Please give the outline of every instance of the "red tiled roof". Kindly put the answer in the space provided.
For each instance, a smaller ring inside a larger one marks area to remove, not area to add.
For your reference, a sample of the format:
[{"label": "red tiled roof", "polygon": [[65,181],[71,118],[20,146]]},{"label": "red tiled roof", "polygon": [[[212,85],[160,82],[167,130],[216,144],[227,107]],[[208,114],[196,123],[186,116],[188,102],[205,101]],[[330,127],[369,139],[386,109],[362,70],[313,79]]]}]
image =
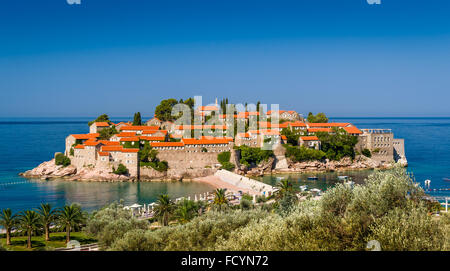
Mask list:
[{"label": "red tiled roof", "polygon": [[100,151],[97,153],[101,156],[109,156],[109,152],[104,152]]},{"label": "red tiled roof", "polygon": [[237,134],[237,137],[245,138],[249,138],[250,136],[250,134],[248,133],[241,133]]},{"label": "red tiled roof", "polygon": [[119,129],[122,130],[136,131],[153,130],[158,130],[159,128],[159,126],[131,126],[127,125],[129,126],[123,126]]},{"label": "red tiled roof", "polygon": [[85,139],[94,139],[100,136],[100,134],[98,133],[90,133],[88,134],[74,134],[70,135],[72,136],[76,139],[80,140]]},{"label": "red tiled roof", "polygon": [[306,124],[302,122],[296,121],[298,122],[292,122],[288,124],[292,127],[306,127]]},{"label": "red tiled roof", "polygon": [[143,131],[142,134],[153,134],[159,132],[164,133],[162,134],[167,134],[167,130],[145,130],[147,131]]},{"label": "red tiled roof", "polygon": [[136,135],[136,133],[134,132],[119,132],[121,133],[115,135],[118,137],[132,137]]},{"label": "red tiled roof", "polygon": [[356,127],[352,127],[354,126],[350,127],[345,127],[343,128],[347,133],[352,134],[362,134],[363,132]]},{"label": "red tiled roof", "polygon": [[287,140],[287,137],[285,135],[281,135],[281,137],[283,140]]},{"label": "red tiled roof", "polygon": [[99,127],[108,127],[111,125],[106,122],[95,122],[96,126]]},{"label": "red tiled roof", "polygon": [[85,141],[84,144],[86,146],[96,146],[100,144],[102,144],[98,141],[97,141],[89,139],[90,140]]},{"label": "red tiled roof", "polygon": [[332,129],[330,128],[310,128],[306,131],[311,132],[332,132]]},{"label": "red tiled roof", "polygon": [[184,146],[184,143],[182,142],[152,142],[149,144],[153,147],[179,147]]},{"label": "red tiled roof", "polygon": [[125,152],[136,153],[140,150],[139,149],[131,148],[123,148],[123,146],[102,146],[102,149],[100,149],[104,152],[108,151],[110,152],[114,151],[121,152]]},{"label": "red tiled roof", "polygon": [[120,142],[116,141],[101,140],[97,141],[101,143],[104,145],[109,146],[120,145]]},{"label": "red tiled roof", "polygon": [[260,134],[267,135],[280,135],[280,132],[275,130],[264,130],[260,131],[262,133]]},{"label": "red tiled roof", "polygon": [[124,137],[120,139],[120,142],[134,142],[139,141],[139,137],[135,137],[137,136],[133,137]]},{"label": "red tiled roof", "polygon": [[218,107],[216,106],[199,106],[198,109],[200,111],[214,111],[218,110]]},{"label": "red tiled roof", "polygon": [[129,153],[138,153],[139,151],[139,149],[131,148],[124,148],[123,147],[122,152]]},{"label": "red tiled roof", "polygon": [[75,146],[74,149],[83,149],[86,147],[83,145],[79,144]]},{"label": "red tiled roof", "polygon": [[198,145],[203,144],[201,145],[214,144],[228,144],[230,140],[222,138],[208,139],[193,139],[183,138],[182,141],[183,141],[185,145]]},{"label": "red tiled roof", "polygon": [[311,127],[328,127],[326,128],[333,127],[345,127],[351,125],[350,123],[308,123],[308,126]]},{"label": "red tiled roof", "polygon": [[165,137],[149,136],[140,136],[139,139],[141,140],[156,141],[165,141]]},{"label": "red tiled roof", "polygon": [[177,130],[195,130],[212,129],[218,129],[225,130],[227,129],[226,125],[181,125],[176,127]]},{"label": "red tiled roof", "polygon": [[316,136],[305,136],[303,137],[299,137],[304,141],[317,141],[320,139]]}]

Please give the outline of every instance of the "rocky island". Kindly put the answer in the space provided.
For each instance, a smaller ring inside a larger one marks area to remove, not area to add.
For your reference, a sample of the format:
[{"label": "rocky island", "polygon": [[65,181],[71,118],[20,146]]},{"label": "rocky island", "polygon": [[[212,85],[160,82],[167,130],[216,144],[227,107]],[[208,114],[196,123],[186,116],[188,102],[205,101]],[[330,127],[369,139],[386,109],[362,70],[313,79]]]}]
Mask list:
[{"label": "rocky island", "polygon": [[179,102],[174,99],[164,100],[155,110],[155,116],[146,122],[142,122],[140,113],[136,113],[133,122],[112,123],[107,115],[101,115],[95,120],[89,123],[89,134],[70,134],[66,139],[65,152],[56,153],[54,159],[44,162],[33,169],[20,174],[25,177],[45,179],[60,178],[77,181],[133,181],[188,180],[212,175],[220,169],[225,169],[241,175],[256,176],[275,173],[318,172],[391,168],[395,162],[407,167],[403,140],[394,138],[392,131],[388,129],[360,129],[350,123],[330,123],[323,112],[316,115],[310,113],[306,119],[295,111],[278,110],[265,112],[259,102],[253,110],[240,111],[232,110],[230,115],[225,100],[206,106],[194,104],[195,99],[190,98],[181,104],[192,111],[193,125],[190,118],[187,124],[179,123],[181,116],[168,114]]}]

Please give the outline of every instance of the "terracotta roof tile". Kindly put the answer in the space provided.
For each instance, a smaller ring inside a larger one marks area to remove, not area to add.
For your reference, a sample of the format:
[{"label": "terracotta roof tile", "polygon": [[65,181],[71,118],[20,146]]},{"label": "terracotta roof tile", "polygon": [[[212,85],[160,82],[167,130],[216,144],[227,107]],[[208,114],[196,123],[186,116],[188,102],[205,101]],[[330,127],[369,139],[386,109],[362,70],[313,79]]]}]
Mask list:
[{"label": "terracotta roof tile", "polygon": [[184,146],[184,143],[182,142],[152,142],[149,144],[153,147],[180,147]]},{"label": "terracotta roof tile", "polygon": [[303,137],[299,137],[304,141],[317,141],[320,139],[316,136],[305,136]]}]

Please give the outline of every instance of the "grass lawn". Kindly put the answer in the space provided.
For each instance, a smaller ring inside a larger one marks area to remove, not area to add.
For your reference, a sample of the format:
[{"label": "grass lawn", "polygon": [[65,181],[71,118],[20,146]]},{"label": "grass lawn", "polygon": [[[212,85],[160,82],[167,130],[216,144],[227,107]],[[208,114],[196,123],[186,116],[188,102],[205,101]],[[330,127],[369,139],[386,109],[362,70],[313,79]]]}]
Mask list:
[{"label": "grass lawn", "polygon": [[[16,251],[26,251],[41,250],[55,248],[66,247],[65,240],[65,232],[61,232],[57,233],[50,233],[50,241],[46,242],[44,236],[32,236],[32,250],[26,248],[27,242],[27,236],[13,237],[12,236],[11,243],[13,243],[9,246],[6,245],[6,240],[4,235],[0,235],[0,244],[5,248],[9,250]],[[71,240],[75,240],[79,241],[81,245],[86,244],[94,243],[98,241],[82,232],[71,232]]]}]

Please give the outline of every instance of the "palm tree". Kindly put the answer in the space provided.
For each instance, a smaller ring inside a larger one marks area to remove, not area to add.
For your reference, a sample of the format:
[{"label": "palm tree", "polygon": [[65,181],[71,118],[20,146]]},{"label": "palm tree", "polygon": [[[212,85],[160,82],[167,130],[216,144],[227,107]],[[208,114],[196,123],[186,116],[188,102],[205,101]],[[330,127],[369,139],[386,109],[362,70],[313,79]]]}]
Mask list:
[{"label": "palm tree", "polygon": [[284,196],[285,194],[289,193],[294,192],[294,190],[292,182],[290,179],[284,179],[277,183],[278,190],[279,189],[276,193],[277,198],[280,198]]},{"label": "palm tree", "polygon": [[175,205],[174,203],[167,194],[163,194],[158,196],[158,199],[156,203],[155,210],[155,216],[159,218],[160,222],[163,226],[167,226],[169,223],[169,219],[171,215],[174,210]]},{"label": "palm tree", "polygon": [[214,193],[215,193],[215,197],[213,203],[215,205],[219,207],[219,209],[221,209],[223,205],[227,205],[228,203],[228,201],[226,197],[226,190],[224,189],[216,189]]},{"label": "palm tree", "polygon": [[189,221],[196,216],[197,209],[198,207],[194,201],[185,199],[178,205],[176,210],[175,213],[176,218],[178,219],[180,223],[185,223]]},{"label": "palm tree", "polygon": [[65,227],[66,231],[66,243],[70,243],[70,233],[73,228],[79,225],[83,222],[83,214],[80,206],[75,204],[71,204],[73,205],[67,205],[62,208],[58,211],[58,221],[61,226]]},{"label": "palm tree", "polygon": [[14,226],[16,226],[17,222],[17,216],[12,214],[12,213],[11,209],[7,208],[9,209],[3,209],[1,213],[0,214],[0,224],[6,231],[6,245],[11,245],[11,232]]},{"label": "palm tree", "polygon": [[34,230],[37,230],[40,226],[40,217],[38,213],[34,211],[29,210],[25,211],[24,211],[19,214],[19,219],[20,227],[27,232],[27,248],[30,249],[32,248],[31,239],[32,234]]},{"label": "palm tree", "polygon": [[55,220],[57,216],[57,213],[55,209],[52,209],[51,205],[42,203],[38,209],[37,211],[39,214],[43,225],[45,230],[45,240],[48,241],[50,240],[50,226]]}]

